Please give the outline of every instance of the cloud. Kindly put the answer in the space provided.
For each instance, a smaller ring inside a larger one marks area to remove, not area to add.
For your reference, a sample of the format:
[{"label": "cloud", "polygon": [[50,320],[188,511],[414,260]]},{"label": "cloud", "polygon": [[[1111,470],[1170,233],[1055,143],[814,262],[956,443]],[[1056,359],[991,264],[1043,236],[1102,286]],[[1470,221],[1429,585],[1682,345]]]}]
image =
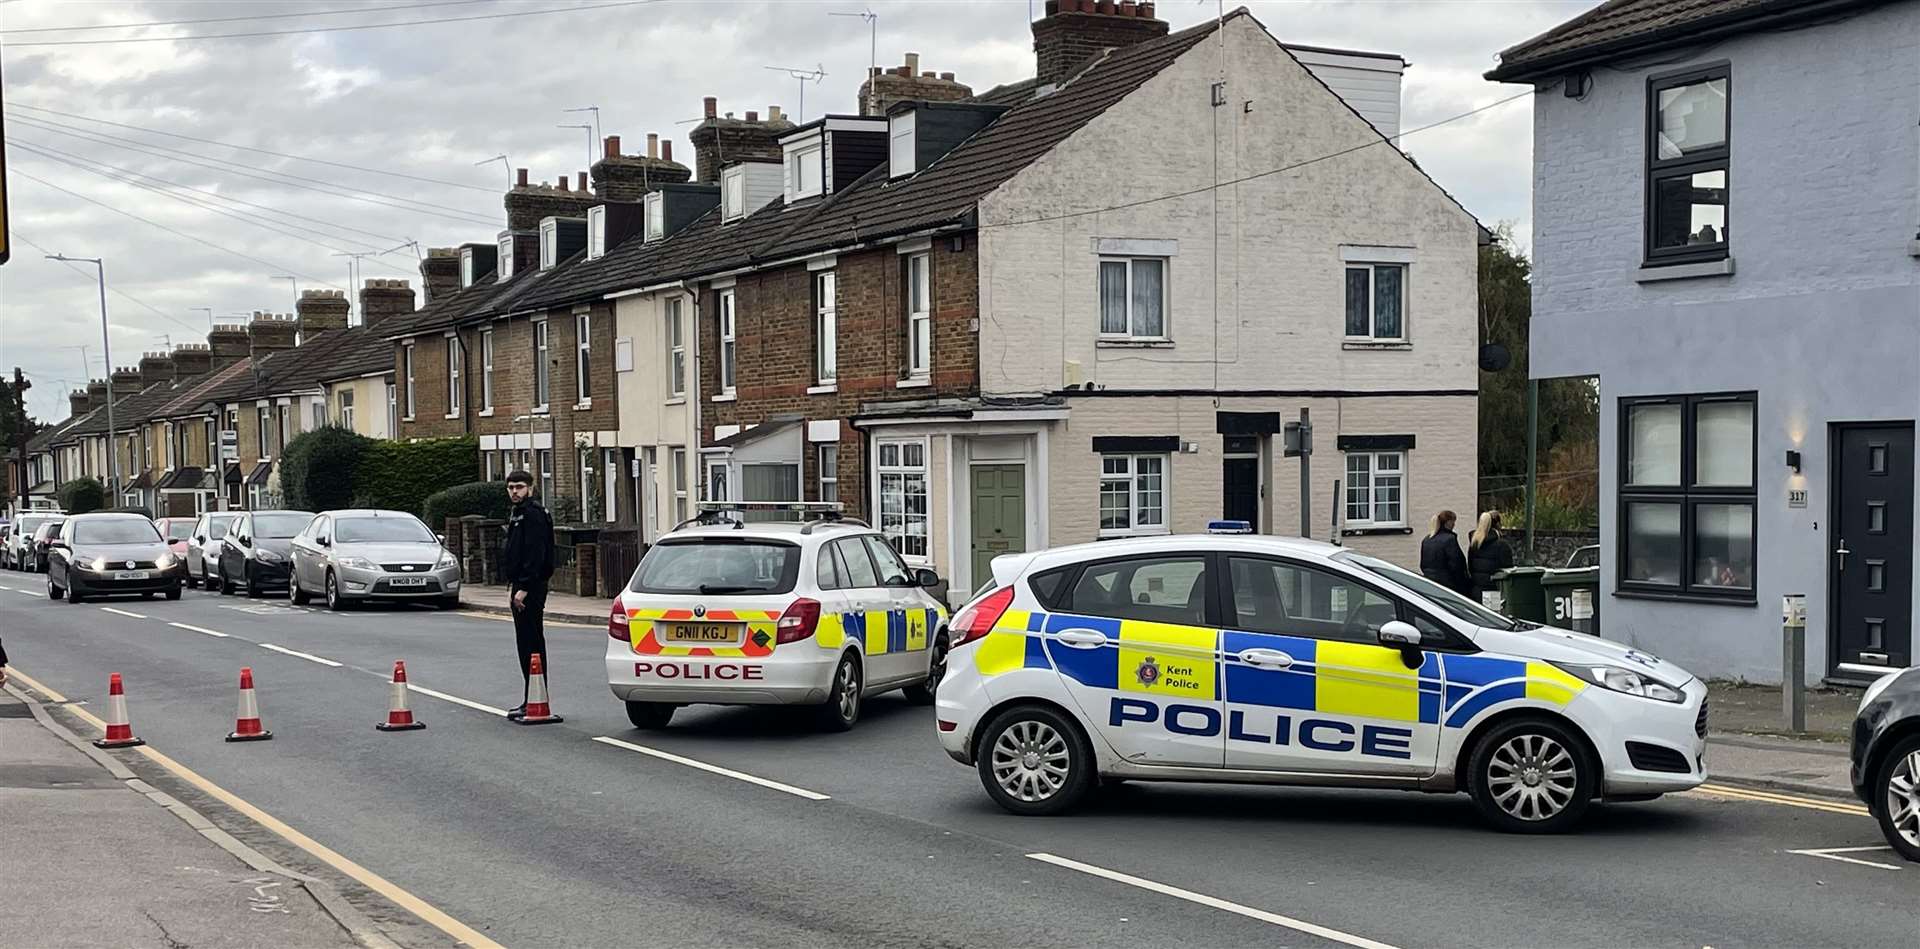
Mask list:
[{"label": "cloud", "polygon": [[[291,287],[276,274],[300,274],[300,286],[347,285],[346,251],[383,250],[404,239],[432,246],[493,240],[501,221],[502,168],[484,160],[503,153],[542,180],[586,168],[587,137],[558,125],[589,121],[562,109],[598,105],[602,133],[624,135],[630,149],[650,131],[676,140],[678,157],[692,160],[686,134],[708,94],[726,111],[800,110],[801,83],[769,66],[825,69],[825,79],[804,89],[806,115],[850,110],[870,60],[893,66],[909,50],[920,53],[922,68],[954,72],[978,91],[1032,74],[1026,0],[877,0],[877,53],[862,19],[828,15],[868,9],[867,0],[664,0],[648,5],[506,19],[257,39],[4,49],[10,167],[207,242],[185,239],[14,175],[9,183],[16,254],[0,272],[0,370],[19,364],[36,378],[29,408],[43,420],[65,417],[64,387],[82,379],[80,346],[88,347],[91,374],[102,373],[98,301],[91,277],[41,259],[40,249],[105,258],[111,287],[142,302],[109,295],[114,360],[126,366],[168,334],[177,342],[204,333],[207,317],[292,308]],[[1498,50],[1580,12],[1587,0],[1379,2],[1250,2],[1253,13],[1286,42],[1397,52],[1411,61],[1403,92],[1403,127],[1432,123],[1520,90],[1480,79]],[[1405,138],[1403,144],[1437,180],[1485,222],[1529,222],[1530,108],[1519,102]],[[249,1],[59,3],[0,3],[0,29],[285,13],[287,4]],[[396,12],[149,28],[145,35],[249,31],[502,12],[517,6],[504,2]],[[285,159],[17,108],[26,104],[145,128],[470,185],[454,187]],[[218,199],[142,178],[173,197],[114,180],[93,161],[285,212],[218,205],[257,223],[247,225],[178,199],[219,205]],[[1157,11],[1177,29],[1211,16],[1216,5],[1162,0]],[[365,277],[418,276],[409,250],[366,262]],[[115,33],[17,34],[14,41],[105,38]],[[295,186],[363,192],[358,201]],[[273,265],[241,259],[208,245],[222,245]]]}]

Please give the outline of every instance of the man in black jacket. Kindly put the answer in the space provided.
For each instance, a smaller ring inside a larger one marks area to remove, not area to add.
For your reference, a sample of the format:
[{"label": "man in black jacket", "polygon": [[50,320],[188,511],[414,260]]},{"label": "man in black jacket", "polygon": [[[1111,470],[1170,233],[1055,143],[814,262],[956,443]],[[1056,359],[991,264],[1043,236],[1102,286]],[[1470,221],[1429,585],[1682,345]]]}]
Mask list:
[{"label": "man in black jacket", "polygon": [[533,477],[528,471],[516,470],[507,477],[507,491],[512,504],[500,566],[501,575],[508,583],[519,658],[523,674],[523,703],[507,715],[511,719],[521,718],[525,710],[525,682],[530,680],[530,656],[540,653],[544,668],[550,661],[544,641],[543,612],[553,568],[553,534],[551,517],[533,498]]}]

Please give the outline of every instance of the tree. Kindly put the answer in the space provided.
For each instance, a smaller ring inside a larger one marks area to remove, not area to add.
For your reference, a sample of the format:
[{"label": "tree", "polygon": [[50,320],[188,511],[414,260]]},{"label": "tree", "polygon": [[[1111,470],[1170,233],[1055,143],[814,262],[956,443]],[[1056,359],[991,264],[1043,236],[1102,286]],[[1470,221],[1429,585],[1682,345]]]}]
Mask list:
[{"label": "tree", "polygon": [[[1504,348],[1510,361],[1501,371],[1479,373],[1479,463],[1481,508],[1515,511],[1523,506],[1527,465],[1527,391],[1531,305],[1531,272],[1529,260],[1513,246],[1512,223],[1503,223],[1495,229],[1495,239],[1479,252],[1480,337],[1482,345],[1494,344]],[[1598,510],[1590,509],[1598,435],[1598,389],[1589,378],[1542,380],[1539,389],[1537,464],[1544,493],[1577,509],[1566,516],[1590,523]],[[1564,487],[1547,493],[1545,487],[1557,485]]]},{"label": "tree", "polygon": [[58,499],[62,509],[71,515],[84,514],[104,508],[107,503],[106,489],[99,480],[89,477],[82,477],[62,483],[57,490]]}]

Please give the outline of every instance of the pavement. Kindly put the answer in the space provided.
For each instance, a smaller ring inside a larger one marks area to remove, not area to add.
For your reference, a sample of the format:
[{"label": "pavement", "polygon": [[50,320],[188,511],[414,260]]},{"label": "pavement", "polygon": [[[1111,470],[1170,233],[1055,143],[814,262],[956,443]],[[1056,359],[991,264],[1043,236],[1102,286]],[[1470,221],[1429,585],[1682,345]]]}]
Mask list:
[{"label": "pavement", "polygon": [[144,945],[214,949],[260,946],[319,947],[390,945],[383,939],[364,944],[309,891],[297,875],[275,868],[222,832],[177,800],[143,783],[104,755],[96,757],[21,692],[0,692],[0,849],[8,869],[0,878],[0,944],[37,947]]},{"label": "pavement", "polygon": [[[548,622],[564,622],[605,626],[613,603],[611,598],[586,597],[554,592],[549,592],[544,616]],[[463,584],[461,597],[463,608],[503,616],[511,616],[509,589],[506,585]]]},{"label": "pavement", "polygon": [[1797,734],[1790,731],[1784,717],[1780,687],[1720,681],[1709,682],[1710,702],[1709,767],[1716,780],[1742,785],[1855,800],[1849,776],[1849,743],[1851,726],[1862,692],[1856,689],[1826,688],[1806,691],[1806,730]]},{"label": "pavement", "polygon": [[[860,725],[845,734],[815,733],[786,710],[687,708],[663,731],[636,731],[605,687],[604,600],[590,623],[549,627],[552,700],[565,723],[518,728],[500,717],[522,693],[509,623],[491,613],[390,607],[338,613],[192,591],[181,601],[48,602],[33,579],[0,571],[0,620],[17,677],[63,726],[96,734],[109,672],[126,675],[134,729],[150,746],[109,755],[273,862],[330,886],[390,940],[403,946],[958,946],[1375,947],[1911,947],[1917,868],[1893,860],[1863,806],[1840,798],[1715,783],[1650,803],[1597,806],[1579,833],[1545,839],[1487,832],[1465,796],[1199,785],[1120,785],[1069,817],[1024,820],[988,801],[972,771],[949,761],[934,742],[931,712],[891,694],[870,699]],[[230,745],[237,668],[251,666],[270,742]],[[406,659],[421,732],[379,733],[393,660]],[[0,883],[0,906],[66,912],[71,904],[36,890],[20,901]],[[1725,756],[1755,736],[1717,735],[1710,770]],[[90,942],[128,945],[156,940],[128,928]],[[59,853],[104,849],[92,835],[62,842]]]}]

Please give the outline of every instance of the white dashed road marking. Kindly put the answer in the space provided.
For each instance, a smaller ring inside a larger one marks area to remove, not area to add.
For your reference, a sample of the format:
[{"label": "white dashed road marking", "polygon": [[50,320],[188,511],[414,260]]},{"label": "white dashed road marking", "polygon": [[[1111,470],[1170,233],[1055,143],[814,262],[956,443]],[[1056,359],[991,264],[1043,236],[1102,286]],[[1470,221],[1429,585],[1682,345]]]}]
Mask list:
[{"label": "white dashed road marking", "polygon": [[337,668],[342,666],[342,663],[268,643],[258,643],[264,648],[324,665]]},{"label": "white dashed road marking", "polygon": [[595,736],[593,741],[617,747],[700,770],[779,791],[813,801],[828,801],[831,796],[687,758],[667,752],[603,736]]},{"label": "white dashed road marking", "polygon": [[170,626],[200,633],[219,638],[229,638],[229,634],[193,625],[176,622],[169,622]]},{"label": "white dashed road marking", "polygon": [[1235,914],[1361,949],[1395,949],[1391,945],[1282,915],[1261,910],[1172,886],[1046,853],[1028,853],[1026,857],[1042,862]]},{"label": "white dashed road marking", "polygon": [[1903,870],[1900,866],[1844,856],[1842,854],[1884,851],[1891,852],[1893,848],[1885,845],[1795,850],[1787,851],[1792,854],[1809,856],[1892,871]]},{"label": "white dashed road marking", "polygon": [[408,683],[408,689],[414,692],[497,716],[503,717],[507,714],[507,710],[486,705],[456,696],[420,686],[412,683]]},{"label": "white dashed road marking", "polygon": [[131,618],[143,619],[148,618],[146,615],[132,612],[111,607],[99,607],[103,611]]}]

